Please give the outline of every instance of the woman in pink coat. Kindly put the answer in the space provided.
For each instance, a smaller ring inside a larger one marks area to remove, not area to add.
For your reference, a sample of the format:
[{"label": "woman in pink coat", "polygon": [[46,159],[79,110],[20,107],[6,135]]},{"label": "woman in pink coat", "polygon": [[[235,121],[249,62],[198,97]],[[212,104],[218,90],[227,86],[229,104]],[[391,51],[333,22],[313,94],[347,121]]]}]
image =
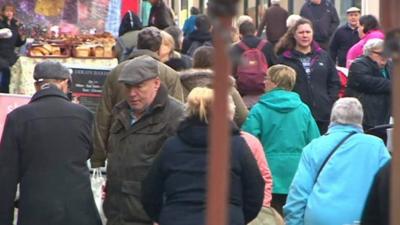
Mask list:
[{"label": "woman in pink coat", "polygon": [[368,40],[376,38],[381,39],[383,40],[385,36],[383,32],[379,29],[379,23],[377,19],[372,15],[365,15],[360,17],[360,25],[358,28],[358,32],[361,39],[361,40],[354,45],[350,48],[347,54],[347,58],[346,67],[349,68],[352,62],[358,57],[362,55],[363,55],[363,48],[365,44]]},{"label": "woman in pink coat", "polygon": [[260,171],[265,183],[264,195],[263,206],[257,217],[251,222],[247,225],[283,225],[284,223],[282,218],[280,214],[276,210],[271,207],[272,193],[272,177],[264,151],[263,147],[260,141],[256,137],[249,133],[241,131],[241,135],[245,140],[251,151],[258,165]]}]

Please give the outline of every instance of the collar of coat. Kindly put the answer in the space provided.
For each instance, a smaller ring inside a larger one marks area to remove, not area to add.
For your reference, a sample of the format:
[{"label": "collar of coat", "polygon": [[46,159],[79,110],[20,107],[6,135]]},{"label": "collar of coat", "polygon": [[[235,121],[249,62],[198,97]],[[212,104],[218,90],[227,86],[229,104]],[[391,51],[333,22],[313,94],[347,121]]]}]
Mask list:
[{"label": "collar of coat", "polygon": [[159,61],[159,57],[157,53],[153,51],[146,49],[135,49],[129,56],[128,58],[131,59],[141,56],[146,55],[151,57],[154,58],[154,59]]},{"label": "collar of coat", "polygon": [[[317,42],[313,41],[311,48],[311,53],[316,54],[320,54],[322,51],[322,49]],[[288,50],[284,51],[282,55],[286,58],[293,59],[291,58],[295,58],[295,54],[294,51],[296,50],[292,49],[290,50]]]},{"label": "collar of coat", "polygon": [[69,101],[68,97],[60,90],[56,87],[52,85],[49,85],[48,87],[41,90],[35,93],[31,99],[30,102],[34,102],[40,99],[47,97],[58,97],[63,99],[67,101]]},{"label": "collar of coat", "polygon": [[[158,90],[155,98],[153,101],[145,111],[145,112],[142,116],[138,121],[142,120],[144,118],[152,115],[159,110],[165,108],[165,107],[168,102],[169,96],[166,87],[162,84],[161,84],[159,89]],[[114,107],[113,111],[113,115],[116,115],[116,118],[120,120],[123,124],[125,127],[125,129],[129,129],[131,125],[130,120],[131,122],[130,115],[130,107],[127,101],[123,100]]]}]

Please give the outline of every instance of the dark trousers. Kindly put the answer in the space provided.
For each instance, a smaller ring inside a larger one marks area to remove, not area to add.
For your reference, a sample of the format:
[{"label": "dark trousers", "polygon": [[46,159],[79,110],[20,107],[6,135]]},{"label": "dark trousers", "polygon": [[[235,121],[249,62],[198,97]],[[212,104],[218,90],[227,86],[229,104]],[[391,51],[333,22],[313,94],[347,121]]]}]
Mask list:
[{"label": "dark trousers", "polygon": [[5,68],[0,70],[0,93],[9,93],[10,76],[11,76],[10,70],[9,68]]},{"label": "dark trousers", "polygon": [[283,206],[284,206],[286,202],[287,194],[272,194],[272,198],[271,205],[277,212],[283,216],[284,216],[283,211]]}]

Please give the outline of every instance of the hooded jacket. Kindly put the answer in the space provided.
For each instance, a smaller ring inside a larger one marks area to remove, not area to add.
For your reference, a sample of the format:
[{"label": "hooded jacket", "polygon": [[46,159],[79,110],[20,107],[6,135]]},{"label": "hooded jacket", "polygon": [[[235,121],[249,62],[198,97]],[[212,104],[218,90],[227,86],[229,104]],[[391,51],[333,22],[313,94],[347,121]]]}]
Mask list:
[{"label": "hooded jacket", "polygon": [[273,178],[273,189],[272,193],[279,194],[287,194],[291,182],[296,171],[303,147],[307,145],[310,141],[319,136],[319,131],[309,109],[300,99],[299,94],[278,88],[275,88],[260,97],[259,101],[251,110],[242,128],[243,130],[256,136],[262,143]]},{"label": "hooded jacket", "polygon": [[[185,99],[193,88],[198,87],[210,87],[212,86],[214,74],[212,70],[208,69],[192,69],[190,70],[183,71],[179,73],[182,85],[184,92]],[[248,113],[248,110],[236,88],[234,86],[235,82],[233,77],[230,77],[230,84],[231,86],[230,91],[233,101],[235,105],[235,111],[234,120],[237,125],[240,126],[242,125],[246,118]]]},{"label": "hooded jacket", "polygon": [[[160,225],[205,225],[207,187],[208,149],[209,125],[193,117],[182,122],[178,129],[177,135],[168,139],[142,184],[142,200],[144,208],[150,217]],[[229,225],[245,225],[257,216],[263,201],[264,182],[261,176],[255,160],[251,152],[236,126],[232,124],[230,143],[230,153],[231,157],[230,166],[230,189],[227,208],[228,214]]]}]

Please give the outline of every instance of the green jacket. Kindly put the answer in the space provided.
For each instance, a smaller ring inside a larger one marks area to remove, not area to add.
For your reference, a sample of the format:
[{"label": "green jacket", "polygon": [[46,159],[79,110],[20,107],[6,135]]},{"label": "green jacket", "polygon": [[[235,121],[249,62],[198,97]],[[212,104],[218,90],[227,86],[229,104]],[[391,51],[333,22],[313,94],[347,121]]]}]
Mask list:
[{"label": "green jacket", "polygon": [[143,209],[140,199],[141,193],[141,183],[153,163],[154,159],[160,150],[165,140],[169,137],[175,134],[177,128],[179,123],[183,117],[183,105],[174,98],[169,97],[165,88],[161,86],[153,102],[146,111],[141,118],[131,125],[130,107],[126,101],[122,101],[114,107],[113,112],[112,125],[110,129],[110,137],[108,143],[108,149],[107,156],[108,160],[107,169],[107,175],[106,196],[103,207],[106,216],[108,220],[107,225],[152,225],[152,222]]},{"label": "green jacket", "polygon": [[[118,78],[121,71],[124,66],[128,61],[124,61],[114,68],[107,77],[103,87],[102,98],[96,112],[93,134],[94,150],[91,160],[91,166],[94,168],[100,167],[105,165],[106,155],[108,149],[106,148],[109,135],[109,130],[111,126],[111,113],[114,106],[121,101],[124,100],[124,92],[125,88],[124,85],[118,82]],[[167,87],[169,95],[182,102],[184,102],[182,86],[177,72],[161,62],[159,64],[161,82]],[[156,53],[149,50],[135,50],[130,56],[131,59],[144,55],[148,55],[158,60],[158,57]]]},{"label": "green jacket", "polygon": [[262,95],[259,101],[251,110],[242,128],[243,130],[248,132],[259,138],[263,145],[266,156],[273,178],[273,193],[278,194],[287,194],[290,185],[298,166],[303,147],[305,146],[313,139],[320,136],[318,128],[314,119],[308,107],[300,99],[297,93],[288,91],[278,88],[276,88]]}]

